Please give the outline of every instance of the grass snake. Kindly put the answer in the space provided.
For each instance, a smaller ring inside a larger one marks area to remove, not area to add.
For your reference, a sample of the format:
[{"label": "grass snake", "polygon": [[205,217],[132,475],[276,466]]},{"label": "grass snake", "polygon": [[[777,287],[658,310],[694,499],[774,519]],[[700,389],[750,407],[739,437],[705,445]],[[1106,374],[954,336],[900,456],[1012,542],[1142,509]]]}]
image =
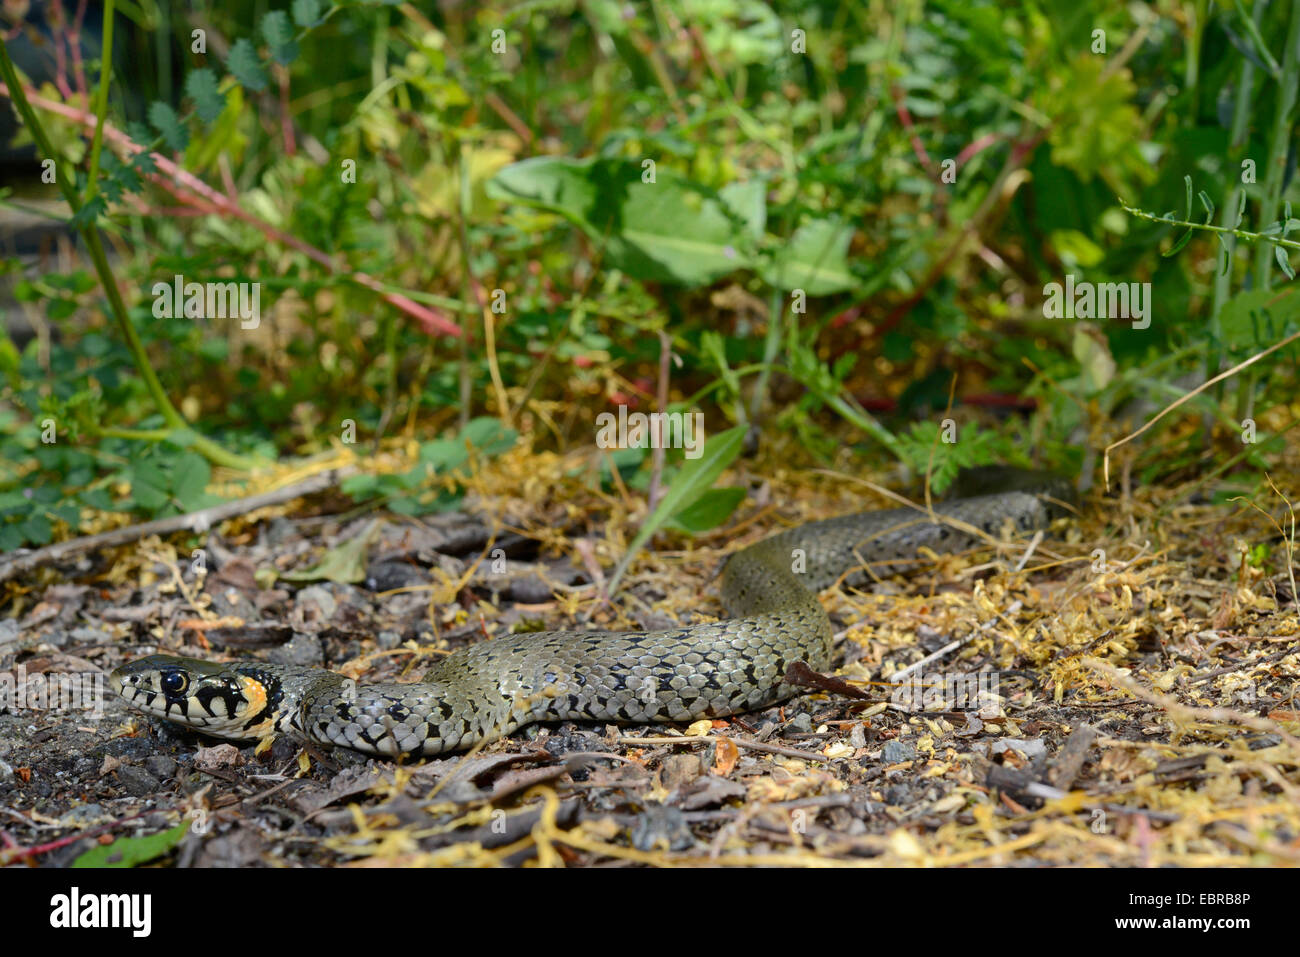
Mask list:
[{"label": "grass snake", "polygon": [[1065,480],[1001,470],[992,474],[1001,491],[953,499],[934,506],[935,521],[923,510],[904,508],[868,512],[804,524],[742,548],[727,558],[720,575],[722,600],[731,618],[648,632],[558,631],[507,635],[459,649],[435,664],[419,683],[358,683],[328,670],[246,661],[221,663],[157,654],[129,662],[111,673],[109,686],[135,709],[220,738],[249,739],[287,732],[316,743],[385,756],[433,755],[470,747],[538,721],[686,722],[763,708],[800,693],[784,680],[788,665],[801,661],[819,672],[832,665],[832,627],[816,595],[852,570],[914,559],[921,548],[941,553],[965,550],[983,538],[1044,528],[1070,490]]}]

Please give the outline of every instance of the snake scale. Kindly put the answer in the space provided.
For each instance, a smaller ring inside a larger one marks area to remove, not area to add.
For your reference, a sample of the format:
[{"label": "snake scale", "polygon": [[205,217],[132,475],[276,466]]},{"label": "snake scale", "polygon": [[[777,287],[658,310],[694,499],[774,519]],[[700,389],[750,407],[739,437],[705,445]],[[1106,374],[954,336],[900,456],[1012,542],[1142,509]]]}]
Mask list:
[{"label": "snake scale", "polygon": [[127,663],[111,674],[111,688],[137,710],[219,737],[248,740],[286,732],[316,743],[385,756],[431,755],[467,748],[538,721],[686,722],[764,708],[799,693],[784,680],[788,665],[801,661],[819,672],[832,664],[832,626],[816,595],[851,570],[915,559],[920,548],[942,553],[968,549],[982,537],[1045,528],[1053,514],[1052,497],[1068,495],[1061,479],[950,501],[934,506],[936,521],[914,508],[873,511],[804,524],[742,548],[730,556],[721,570],[721,599],[732,618],[650,632],[558,631],[507,635],[459,649],[435,664],[419,683],[360,684],[330,671],[248,661],[221,663],[157,654]]}]

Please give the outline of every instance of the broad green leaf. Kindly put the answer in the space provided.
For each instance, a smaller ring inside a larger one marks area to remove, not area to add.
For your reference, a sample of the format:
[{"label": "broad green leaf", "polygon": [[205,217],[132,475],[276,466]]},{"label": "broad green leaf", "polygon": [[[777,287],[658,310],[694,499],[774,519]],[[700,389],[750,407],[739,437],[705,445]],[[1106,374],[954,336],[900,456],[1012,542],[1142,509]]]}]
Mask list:
[{"label": "broad green leaf", "polygon": [[699,457],[694,459],[687,459],[674,478],[671,485],[629,546],[626,553],[611,577],[608,588],[610,595],[614,592],[630,561],[651,536],[671,518],[693,504],[706,492],[721,473],[738,455],[743,445],[746,427],[742,425],[711,436],[706,441]]},{"label": "broad green leaf", "polygon": [[448,471],[456,468],[463,464],[468,458],[468,452],[463,441],[448,439],[437,439],[423,443],[420,447],[419,458],[422,463],[431,464],[437,471]]},{"label": "broad green leaf", "polygon": [[756,242],[762,240],[766,226],[766,184],[757,178],[741,182],[733,182],[719,190],[719,197],[730,212],[740,220],[746,233]]},{"label": "broad green leaf", "polygon": [[291,581],[309,581],[328,580],[343,583],[356,583],[365,579],[367,549],[379,531],[379,521],[371,522],[358,536],[327,551],[318,564],[308,569],[281,573],[280,578]]},{"label": "broad green leaf", "polygon": [[801,289],[810,296],[822,296],[842,292],[853,288],[856,281],[848,267],[848,251],[854,230],[851,225],[835,219],[817,219],[802,225],[761,271],[764,281],[783,291]]},{"label": "broad green leaf", "polygon": [[12,551],[22,546],[24,542],[23,535],[18,524],[7,524],[0,526],[0,553]]},{"label": "broad green leaf", "polygon": [[291,7],[295,24],[300,27],[306,28],[318,25],[320,14],[320,5],[319,0],[293,0]]},{"label": "broad green leaf", "polygon": [[708,489],[692,504],[684,508],[674,515],[668,525],[690,534],[698,534],[715,528],[729,517],[745,496],[745,489],[737,487],[727,487],[715,489]]},{"label": "broad green leaf", "polygon": [[[536,157],[509,166],[497,173],[487,184],[488,197],[547,209],[567,218],[605,248],[606,263],[639,279],[693,286],[705,285],[726,274],[753,265],[747,248],[755,214],[741,215],[719,196],[667,168],[657,169],[656,182],[643,182],[641,165],[621,160]],[[744,199],[743,191],[730,200]]]},{"label": "broad green leaf", "polygon": [[185,821],[168,830],[147,836],[119,838],[109,845],[97,845],[84,852],[73,861],[71,866],[75,868],[129,868],[152,860],[165,854],[180,842],[190,828],[190,821]]},{"label": "broad green leaf", "polygon": [[143,508],[150,511],[155,511],[165,505],[169,499],[169,481],[164,472],[154,463],[146,461],[135,464],[132,470],[131,488],[133,498]]},{"label": "broad green leaf", "polygon": [[205,458],[195,452],[186,452],[177,457],[172,476],[172,490],[186,512],[202,507],[201,501],[205,498],[206,488],[211,479],[211,467]]},{"label": "broad green leaf", "polygon": [[31,515],[20,525],[21,532],[26,541],[38,545],[48,544],[52,540],[53,532],[52,525],[47,516],[39,512]]},{"label": "broad green leaf", "polygon": [[356,501],[361,501],[368,498],[376,492],[379,484],[378,477],[371,474],[361,474],[345,478],[340,484],[341,490],[350,496]]},{"label": "broad green leaf", "polygon": [[19,508],[26,509],[30,507],[31,503],[29,499],[20,491],[14,490],[0,492],[0,512]]},{"label": "broad green leaf", "polygon": [[505,428],[497,419],[490,417],[478,417],[467,423],[460,436],[461,443],[467,442],[485,455],[495,455],[508,449],[514,444],[517,434],[514,430]]}]

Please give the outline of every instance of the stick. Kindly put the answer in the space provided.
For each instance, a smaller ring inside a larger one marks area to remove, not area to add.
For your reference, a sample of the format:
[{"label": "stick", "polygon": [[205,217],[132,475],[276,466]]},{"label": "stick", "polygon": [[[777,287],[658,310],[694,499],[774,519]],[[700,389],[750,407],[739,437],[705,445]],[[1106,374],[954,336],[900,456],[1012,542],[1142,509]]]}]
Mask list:
[{"label": "stick", "polygon": [[217,523],[269,506],[276,505],[333,487],[344,475],[345,469],[334,469],[282,488],[213,506],[190,513],[124,527],[93,535],[71,539],[28,552],[9,556],[0,560],[0,583],[45,565],[87,552],[127,544],[149,535],[163,535],[185,530],[201,531]]},{"label": "stick", "polygon": [[806,760],[827,763],[836,760],[821,754],[726,735],[712,736],[701,736],[619,737],[616,742],[623,745],[644,746],[669,745],[697,745],[709,743],[724,738],[743,748]]},{"label": "stick", "polygon": [[976,637],[993,626],[1002,617],[1016,614],[1022,606],[1022,601],[1016,600],[1007,609],[988,621],[980,625],[964,638],[954,640],[933,653],[925,657],[890,677],[892,682],[898,683],[923,667],[971,641]]}]

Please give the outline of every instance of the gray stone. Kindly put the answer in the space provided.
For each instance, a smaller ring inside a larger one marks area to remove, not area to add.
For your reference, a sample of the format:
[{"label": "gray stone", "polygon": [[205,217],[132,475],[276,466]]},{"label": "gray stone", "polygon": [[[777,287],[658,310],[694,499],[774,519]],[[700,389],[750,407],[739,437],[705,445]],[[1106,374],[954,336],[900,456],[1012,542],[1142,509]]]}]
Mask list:
[{"label": "gray stone", "polygon": [[173,758],[163,755],[154,755],[147,758],[143,764],[146,770],[160,780],[167,780],[173,778],[177,769],[177,763]]},{"label": "gray stone", "polygon": [[798,732],[809,733],[813,730],[811,717],[806,714],[799,714],[786,723],[786,730]]},{"label": "gray stone", "polygon": [[882,755],[882,761],[886,764],[896,764],[914,759],[916,755],[914,746],[905,742],[892,740],[884,744]]},{"label": "gray stone", "polygon": [[159,783],[155,777],[143,768],[130,765],[123,765],[117,769],[118,781],[127,793],[136,797],[141,797],[152,795],[158,789]]},{"label": "gray stone", "polygon": [[304,667],[314,667],[324,665],[324,653],[318,637],[301,633],[295,633],[294,637],[284,645],[271,651],[268,656],[274,663]]}]

